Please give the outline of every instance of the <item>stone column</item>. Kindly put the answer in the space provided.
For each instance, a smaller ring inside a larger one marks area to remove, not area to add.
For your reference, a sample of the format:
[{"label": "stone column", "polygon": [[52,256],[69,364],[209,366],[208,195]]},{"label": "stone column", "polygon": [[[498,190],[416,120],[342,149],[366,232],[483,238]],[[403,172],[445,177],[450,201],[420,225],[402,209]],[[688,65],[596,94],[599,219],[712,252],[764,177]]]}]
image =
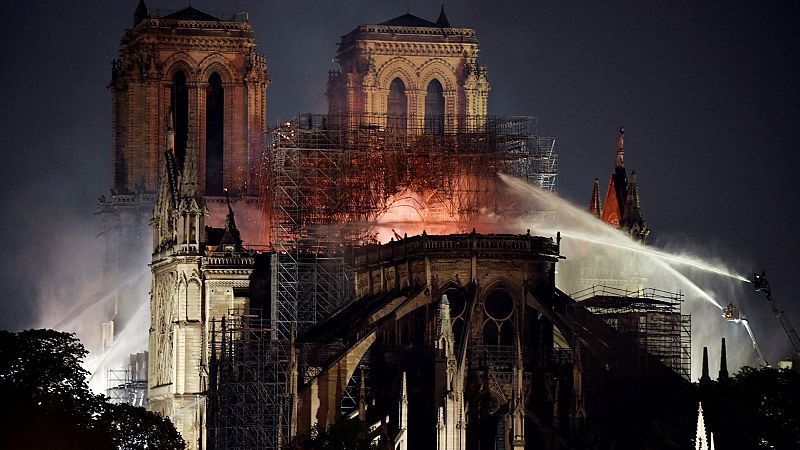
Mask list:
[{"label": "stone column", "polygon": [[194,142],[187,142],[187,152],[193,145],[197,153],[197,177],[199,189],[201,194],[205,193],[206,175],[206,98],[208,83],[204,82],[197,82],[189,85],[189,122],[188,139],[194,138]]}]

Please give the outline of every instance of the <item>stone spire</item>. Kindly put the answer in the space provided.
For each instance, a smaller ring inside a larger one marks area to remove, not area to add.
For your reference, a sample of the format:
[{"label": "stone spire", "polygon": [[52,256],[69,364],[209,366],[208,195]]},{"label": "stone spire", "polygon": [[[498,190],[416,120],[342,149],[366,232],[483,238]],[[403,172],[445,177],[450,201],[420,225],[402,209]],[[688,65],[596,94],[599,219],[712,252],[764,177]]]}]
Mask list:
[{"label": "stone spire", "polygon": [[[198,171],[198,151],[196,143],[195,134],[192,128],[189,129],[185,159],[181,172],[181,192],[184,197],[196,198],[199,192]],[[190,113],[190,121],[195,118]]]},{"label": "stone spire", "polygon": [[395,440],[395,444],[394,448],[397,450],[407,450],[408,430],[408,405],[407,390],[406,371],[402,372],[400,400],[398,407],[398,434]]},{"label": "stone spire", "polygon": [[442,351],[442,356],[449,359],[449,358],[454,357],[454,337],[452,329],[450,314],[448,295],[443,294],[439,303],[439,311],[437,323],[436,348]]},{"label": "stone spire", "polygon": [[444,408],[439,406],[437,413],[437,422],[436,426],[437,434],[437,443],[436,450],[447,450],[447,440],[445,423],[444,418]]},{"label": "stone spire", "polygon": [[367,407],[366,398],[366,389],[364,377],[364,370],[361,368],[359,388],[359,392],[358,415],[359,419],[362,423],[366,421],[366,405]]},{"label": "stone spire", "polygon": [[641,211],[636,173],[635,171],[632,171],[631,176],[628,182],[626,203],[625,204],[622,222],[622,228],[628,231],[634,239],[643,242],[649,233],[649,230],[646,226]]},{"label": "stone spire", "polygon": [[619,127],[616,144],[617,148],[616,151],[615,170],[611,177],[604,202],[601,220],[617,228],[621,227],[623,218],[625,217],[625,203],[627,199],[627,194],[628,184],[626,171],[624,165],[624,127]]},{"label": "stone spire", "polygon": [[708,351],[708,347],[703,347],[702,373],[700,378],[700,382],[703,383],[710,382],[709,370]]},{"label": "stone spire", "polygon": [[168,114],[165,133],[166,137],[164,154],[166,163],[166,168],[164,176],[168,180],[169,192],[175,202],[178,200],[178,184],[180,168],[176,167],[178,166],[175,155],[175,135],[173,123],[173,112],[170,110]]},{"label": "stone spire", "polygon": [[524,369],[524,365],[521,347],[518,331],[515,335],[514,347],[515,353],[515,359],[513,375],[512,396],[510,404],[511,424],[512,428],[511,433],[511,442],[512,450],[524,450],[525,446],[525,436],[524,423],[525,415],[523,386]]},{"label": "stone spire", "polygon": [[175,150],[175,140],[174,121],[173,117],[174,113],[171,108],[167,114],[166,141],[166,151],[170,153],[170,154],[174,154]]},{"label": "stone spire", "polygon": [[702,407],[702,403],[700,402],[698,412],[698,418],[695,441],[695,450],[710,450],[705,426]]},{"label": "stone spire", "polygon": [[593,188],[588,211],[597,218],[601,218],[601,206],[599,186],[599,178],[594,178]]},{"label": "stone spire", "polygon": [[436,22],[436,26],[443,28],[451,28],[451,26],[447,17],[445,13],[443,4],[442,3],[440,13]]},{"label": "stone spire", "polygon": [[145,0],[140,0],[135,11],[133,16],[134,20],[134,27],[144,20],[150,17],[149,10],[144,1]]},{"label": "stone spire", "polygon": [[408,401],[407,390],[407,378],[406,373],[407,372],[403,371],[401,381],[401,389],[399,419],[399,427],[404,430],[407,426]]},{"label": "stone spire", "polygon": [[174,153],[174,139],[169,138],[173,135],[171,121],[168,117],[165,125],[166,137],[162,154],[164,158],[160,178],[158,196],[150,223],[153,228],[153,251],[157,252],[175,244],[177,236],[176,222],[172,212],[179,201],[178,190],[179,176]]},{"label": "stone spire", "polygon": [[719,381],[728,380],[729,376],[727,365],[726,345],[726,341],[724,337],[721,340],[721,347],[720,366],[718,379]]}]

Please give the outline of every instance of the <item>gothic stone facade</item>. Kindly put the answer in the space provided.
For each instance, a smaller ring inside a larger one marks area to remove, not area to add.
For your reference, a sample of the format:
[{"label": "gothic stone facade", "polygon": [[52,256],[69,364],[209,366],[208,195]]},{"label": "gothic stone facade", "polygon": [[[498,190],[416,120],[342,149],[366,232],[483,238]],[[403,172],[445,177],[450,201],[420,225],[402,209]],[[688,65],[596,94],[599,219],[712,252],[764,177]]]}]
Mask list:
[{"label": "gothic stone facade", "polygon": [[[257,176],[261,161],[266,125],[266,90],[269,83],[265,57],[255,51],[255,35],[249,22],[237,19],[223,20],[190,8],[161,17],[151,16],[143,0],[135,12],[133,27],[125,32],[120,44],[120,57],[112,64],[112,80],[108,87],[112,95],[112,195],[100,197],[99,211],[107,247],[106,261],[107,275],[112,283],[123,284],[125,273],[138,272],[146,259],[150,229],[148,224],[156,201],[159,179],[162,174],[164,145],[169,121],[175,133],[177,162],[182,165],[187,150],[198,151],[197,167],[200,190],[206,197],[211,222],[221,225],[225,215],[223,189],[228,189],[238,207],[255,207],[258,191]],[[141,299],[125,298],[120,303],[120,311],[135,310]]]},{"label": "gothic stone facade", "polygon": [[[386,245],[355,249],[354,260],[357,300],[299,338],[298,379],[295,425],[297,434],[308,433],[313,425],[327,426],[340,419],[338,409],[348,382],[367,358],[371,375],[365,383],[372,396],[359,408],[361,419],[387,428],[390,441],[396,436],[396,448],[432,448],[443,449],[490,448],[501,442],[504,449],[556,448],[560,423],[567,424],[566,409],[558,410],[572,390],[561,366],[553,361],[554,330],[549,307],[559,249],[553,239],[523,235],[484,235],[474,234],[438,236],[423,234]],[[317,349],[337,342],[345,347],[329,359],[318,357],[326,353]],[[406,409],[415,412],[406,417]]]},{"label": "gothic stone facade", "polygon": [[[255,36],[249,22],[219,19],[190,8],[163,17],[136,16],[134,27],[126,31],[121,41],[120,58],[114,62],[110,87],[112,98],[113,194],[128,195],[143,192],[153,194],[157,191],[168,119],[173,115],[178,160],[182,161],[187,148],[194,147],[199,151],[200,190],[209,195],[222,195],[209,186],[221,172],[223,186],[233,195],[257,195],[256,177],[261,158],[266,120],[266,90],[268,83],[265,57],[255,51]],[[221,140],[221,168],[218,156],[220,142]],[[221,124],[221,136],[215,134]],[[210,117],[209,112],[223,117]]]},{"label": "gothic stone facade", "polygon": [[175,132],[169,126],[166,133],[166,150],[162,153],[163,169],[156,208],[153,215],[153,239],[151,307],[151,324],[149,341],[148,408],[170,418],[191,448],[205,448],[206,398],[209,353],[209,324],[213,318],[225,316],[230,309],[243,308],[246,302],[249,275],[254,262],[252,257],[244,251],[230,206],[224,229],[204,226],[208,212],[197,175],[198,150],[188,148],[183,164],[179,163],[175,148]]},{"label": "gothic stone facade", "polygon": [[336,58],[342,69],[330,73],[328,86],[329,112],[333,115],[373,115],[374,125],[431,131],[457,131],[477,128],[486,121],[489,87],[485,66],[477,63],[479,49],[475,28],[452,28],[442,10],[438,21],[434,23],[409,14],[404,15],[380,24],[361,25],[342,38]]}]

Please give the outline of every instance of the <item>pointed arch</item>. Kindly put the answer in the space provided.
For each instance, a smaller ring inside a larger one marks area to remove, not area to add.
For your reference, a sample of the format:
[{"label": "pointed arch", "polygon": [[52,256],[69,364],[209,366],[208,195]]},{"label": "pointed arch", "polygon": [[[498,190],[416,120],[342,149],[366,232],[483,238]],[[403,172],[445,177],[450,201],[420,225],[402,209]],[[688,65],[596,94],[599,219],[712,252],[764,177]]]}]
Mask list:
[{"label": "pointed arch", "polygon": [[433,78],[428,84],[426,89],[424,117],[425,123],[425,131],[432,134],[444,134],[445,106],[444,90],[442,84],[437,78]]},{"label": "pointed arch", "polygon": [[239,75],[233,67],[231,61],[224,56],[218,53],[214,53],[204,58],[199,64],[199,79],[207,83],[212,74],[217,73],[224,84],[235,83],[241,82]]},{"label": "pointed arch", "polygon": [[468,307],[470,303],[467,297],[468,294],[466,289],[454,280],[443,282],[442,286],[439,290],[439,294],[435,297],[440,297],[447,294],[450,306],[451,324],[455,341],[455,348],[460,349],[464,338],[463,333],[467,317],[469,314]]},{"label": "pointed arch", "polygon": [[425,87],[435,78],[442,84],[444,91],[451,91],[456,90],[458,86],[455,68],[444,60],[439,58],[435,58],[428,61],[419,68],[419,76],[420,86]]},{"label": "pointed arch", "polygon": [[206,112],[205,117],[206,121],[205,146],[205,193],[208,195],[223,196],[224,164],[224,130],[225,92],[222,78],[216,71],[209,75],[206,91]]},{"label": "pointed arch", "polygon": [[377,75],[378,87],[382,89],[388,90],[391,83],[395,78],[399,78],[405,85],[407,93],[415,90],[419,87],[416,82],[417,78],[415,74],[417,73],[415,66],[410,60],[402,57],[395,57],[382,65]]},{"label": "pointed arch", "polygon": [[496,277],[488,284],[483,288],[480,296],[480,300],[483,305],[486,301],[487,297],[491,294],[491,292],[497,289],[502,289],[509,293],[514,301],[515,305],[519,303],[519,294],[522,290],[522,286],[505,277]]},{"label": "pointed arch", "polygon": [[170,56],[164,61],[162,65],[165,69],[163,75],[163,80],[170,82],[172,79],[176,71],[180,70],[184,72],[187,78],[187,83],[191,85],[197,82],[197,70],[198,64],[196,60],[186,53],[179,52]]},{"label": "pointed arch", "polygon": [[171,80],[170,89],[170,102],[169,109],[172,115],[173,128],[174,132],[174,150],[178,166],[181,170],[184,163],[188,141],[189,119],[189,78],[184,69],[182,64],[176,64]]},{"label": "pointed arch", "polygon": [[403,130],[407,129],[408,100],[405,83],[398,77],[395,77],[390,84],[387,100],[387,128],[392,129]]}]

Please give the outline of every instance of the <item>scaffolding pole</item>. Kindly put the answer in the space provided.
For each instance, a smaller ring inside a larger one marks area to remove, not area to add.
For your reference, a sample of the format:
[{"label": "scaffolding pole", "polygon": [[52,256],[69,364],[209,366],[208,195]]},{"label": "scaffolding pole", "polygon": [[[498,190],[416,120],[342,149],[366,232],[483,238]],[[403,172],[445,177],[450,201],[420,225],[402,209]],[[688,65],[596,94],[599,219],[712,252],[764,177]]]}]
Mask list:
[{"label": "scaffolding pole", "polygon": [[146,406],[147,386],[147,352],[141,352],[129,355],[128,364],[124,369],[108,369],[107,374],[107,383],[106,394],[109,402],[117,404],[125,403],[130,405],[142,407]]},{"label": "scaffolding pole", "polygon": [[[391,207],[392,199],[409,192],[423,195],[430,206],[426,212],[469,231],[476,217],[487,212],[505,215],[523,214],[522,207],[497,194],[498,174],[505,173],[525,180],[551,192],[557,188],[557,158],[554,139],[536,134],[536,119],[529,117],[488,118],[478,117],[455,121],[440,120],[445,127],[411,126],[418,122],[401,117],[376,114],[323,115],[305,114],[281,124],[268,134],[261,176],[262,223],[269,224],[269,242],[276,255],[275,315],[271,323],[271,346],[266,355],[275,389],[266,412],[275,416],[263,419],[277,427],[273,442],[287,442],[291,413],[286,398],[290,373],[287,348],[296,336],[330,315],[353,296],[353,271],[345,264],[344,254],[350,245],[376,242],[369,227]],[[346,409],[354,407],[354,394],[342,405]],[[472,124],[467,128],[448,128],[453,124]],[[348,391],[352,393],[359,381],[354,379]],[[284,398],[278,395],[283,382]]]},{"label": "scaffolding pole", "polygon": [[275,411],[287,411],[288,395],[286,388],[286,374],[283,365],[288,365],[289,347],[272,339],[270,321],[261,318],[257,311],[252,310],[246,316],[237,311],[230,311],[227,316],[211,321],[208,440],[210,449],[238,450],[282,448],[283,437],[288,436],[289,420]]},{"label": "scaffolding pole", "polygon": [[634,340],[640,349],[655,357],[685,379],[690,381],[691,369],[691,317],[687,314],[682,314],[681,309],[683,294],[650,288],[637,291],[630,291],[604,286],[595,286],[573,294],[573,298],[592,313],[597,315],[618,332]]}]

